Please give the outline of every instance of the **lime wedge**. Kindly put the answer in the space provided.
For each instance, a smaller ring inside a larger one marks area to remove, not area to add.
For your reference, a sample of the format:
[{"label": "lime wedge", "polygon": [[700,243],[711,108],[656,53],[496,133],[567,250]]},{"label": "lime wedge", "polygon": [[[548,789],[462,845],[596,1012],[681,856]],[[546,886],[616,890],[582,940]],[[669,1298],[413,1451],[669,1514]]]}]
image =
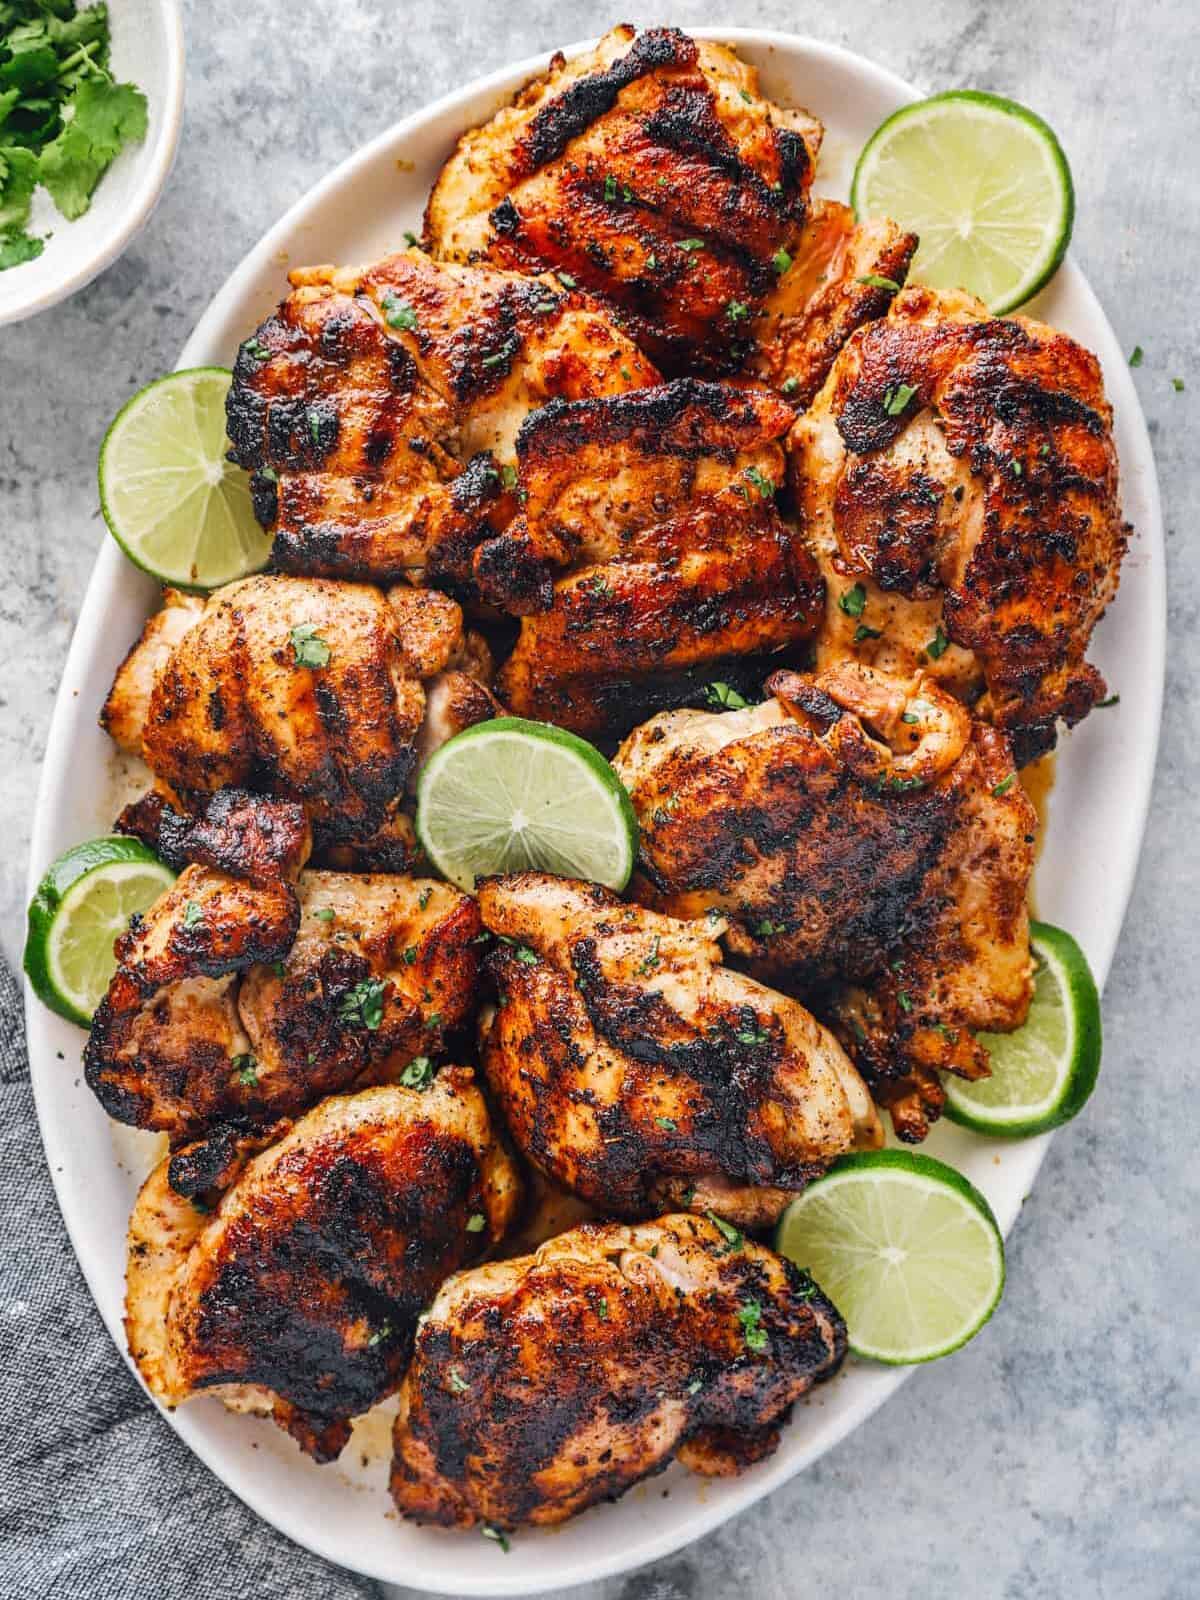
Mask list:
[{"label": "lime wedge", "polygon": [[1074,190],[1069,165],[1053,130],[1034,112],[1010,100],[977,91],[952,91],[903,108],[886,120],[869,139],[858,161],[850,198],[859,220],[886,215],[921,238],[908,278],[938,289],[963,288],[979,297],[998,315],[1029,300],[1052,276],[1067,250],[1074,219]]},{"label": "lime wedge", "polygon": [[974,1081],[945,1076],[946,1113],[952,1120],[992,1136],[1022,1137],[1046,1131],[1075,1117],[1092,1094],[1099,1071],[1102,1033],[1098,990],[1083,953],[1071,935],[1049,924],[1033,923],[1030,944],[1038,963],[1032,1004],[1025,1024],[1012,1034],[979,1034],[991,1057],[992,1076]]},{"label": "lime wedge", "polygon": [[130,560],[166,584],[193,590],[210,590],[265,567],[272,542],[254,517],[247,473],[227,461],[225,402],[231,376],[224,368],[199,368],[170,374],[142,389],[127,402],[109,428],[102,445],[99,462],[99,487],[103,514],[111,532]]},{"label": "lime wedge", "polygon": [[427,761],[418,780],[416,829],[425,853],[442,874],[463,890],[472,890],[477,877],[529,869],[589,880],[620,891],[629,880],[637,850],[637,823],[627,793],[604,757],[587,742],[559,728],[518,718],[501,718],[475,725],[447,742]]},{"label": "lime wedge", "polygon": [[141,844],[131,839],[111,835],[81,844],[61,855],[46,872],[29,906],[24,968],[36,993],[46,1005],[69,1020],[88,1026],[115,970],[114,940],[125,931],[133,914],[144,911],[175,881],[175,874]]},{"label": "lime wedge", "polygon": [[1003,1239],[987,1201],[958,1171],[935,1159],[909,1151],[888,1149],[844,1157],[789,1205],[776,1228],[775,1245],[780,1252],[809,1271],[846,1320],[850,1347],[858,1355],[890,1364],[911,1364],[941,1358],[967,1342],[989,1319],[1002,1294],[1005,1273]]}]

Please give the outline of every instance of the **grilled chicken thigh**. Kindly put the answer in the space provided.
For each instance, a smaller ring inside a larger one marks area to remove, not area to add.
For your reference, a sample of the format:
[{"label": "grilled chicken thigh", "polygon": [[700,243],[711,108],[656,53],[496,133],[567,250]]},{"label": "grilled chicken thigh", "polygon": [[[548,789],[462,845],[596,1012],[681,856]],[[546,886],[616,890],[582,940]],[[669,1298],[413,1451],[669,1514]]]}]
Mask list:
[{"label": "grilled chicken thigh", "polygon": [[130,1352],[153,1395],[169,1407],[214,1387],[237,1408],[265,1408],[320,1462],[336,1457],[349,1437],[349,1422],[394,1389],[407,1365],[418,1314],[446,1275],[484,1255],[503,1235],[518,1207],[519,1181],[468,1070],[446,1067],[423,1093],[392,1084],[326,1100],[293,1125],[278,1124],[261,1153],[235,1161],[220,1196],[192,1191],[187,1151],[161,1164],[143,1185],[129,1226],[126,1325]]},{"label": "grilled chicken thigh", "polygon": [[110,1115],[122,1122],[165,1131],[176,1144],[226,1123],[248,1129],[297,1113],[332,1091],[397,1072],[414,1057],[438,1054],[447,1033],[465,1022],[475,1002],[480,924],[475,903],[447,884],[398,876],[366,876],[314,871],[302,873],[295,889],[284,881],[254,885],[193,864],[117,942],[118,967],[93,1022],[84,1058],[87,1081]]},{"label": "grilled chicken thigh", "polygon": [[[203,601],[168,591],[165,609],[152,619],[119,671],[102,713],[102,723],[122,747],[145,758],[158,780],[188,808],[187,799],[233,785],[301,801],[312,820],[319,852],[343,843],[376,844],[379,864],[400,868],[412,862],[411,826],[396,815],[407,782],[415,769],[427,703],[424,684],[438,685],[445,673],[490,672],[485,646],[464,633],[458,604],[430,591],[396,589],[388,596],[368,585],[265,575],[230,584]],[[474,707],[481,717],[491,715],[491,703],[481,687]]]},{"label": "grilled chicken thigh", "polygon": [[757,72],[722,45],[692,39],[670,27],[642,32],[626,26],[611,30],[593,51],[568,61],[556,54],[545,77],[532,82],[487,123],[463,136],[435,185],[426,210],[425,239],[437,256],[462,262],[484,259],[528,273],[553,268],[610,303],[647,353],[668,372],[729,370],[743,354],[751,318],[776,279],[775,256],[799,239],[822,129],[807,113],[782,109],[761,97]]},{"label": "grilled chicken thigh", "polygon": [[797,647],[811,636],[821,613],[821,588],[815,565],[778,516],[773,499],[784,472],[781,442],[793,419],[790,406],[764,392],[689,379],[628,396],[545,407],[525,424],[517,442],[526,513],[509,532],[512,541],[525,540],[538,559],[571,566],[554,587],[548,610],[522,619],[520,636],[497,681],[502,699],[518,713],[551,720],[594,737],[621,733],[654,707],[694,697],[722,663],[738,657],[766,657]]},{"label": "grilled chicken thigh", "polygon": [[583,398],[655,382],[658,374],[632,341],[588,297],[554,282],[434,261],[412,249],[364,269],[313,268],[291,273],[292,293],[240,349],[228,402],[228,424],[234,459],[250,471],[256,514],[274,536],[274,563],[286,571],[389,583],[435,581],[469,590],[475,550],[506,524],[516,508],[501,466],[511,464],[516,431],[529,409],[552,397]]},{"label": "grilled chicken thigh", "polygon": [[414,1359],[400,1391],[391,1486],[400,1513],[419,1521],[466,1528],[480,1521],[501,1528],[557,1523],[663,1469],[674,1456],[701,1474],[729,1475],[772,1452],[793,1402],[839,1367],[846,1347],[844,1326],[836,1310],[805,1273],[763,1247],[695,1216],[674,1215],[638,1225],[584,1225],[547,1242],[533,1255],[464,1271],[444,1284],[417,1333]]},{"label": "grilled chicken thigh", "polygon": [[857,223],[850,208],[829,200],[814,198],[794,256],[778,264],[784,267],[753,324],[754,346],[743,368],[745,374],[785,394],[800,409],[811,405],[843,345],[857,328],[885,314],[896,292],[903,284],[918,242],[916,234],[904,233],[886,218]]},{"label": "grilled chicken thigh", "polygon": [[759,977],[803,992],[829,1021],[906,1138],[921,1138],[943,1102],[935,1068],[977,1077],[987,1072],[987,1056],[972,1031],[1009,1031],[1024,1022],[1032,992],[1026,899],[1033,861],[1036,816],[1017,779],[1006,740],[923,674],[904,680],[848,660],[811,676],[781,671],[767,682],[773,697],[762,705],[719,715],[683,710],[654,718],[625,741],[614,762],[639,814],[642,853],[633,892],[642,903],[677,917],[721,916],[727,946]]},{"label": "grilled chicken thigh", "polygon": [[811,410],[799,418],[792,436],[794,485],[805,534],[827,581],[826,619],[817,654],[821,666],[851,655],[905,675],[918,665],[968,699],[981,695],[980,714],[1009,733],[1019,765],[1054,746],[1057,721],[1078,722],[1104,693],[1103,678],[1083,659],[1093,627],[1115,592],[1128,532],[1120,517],[1112,419],[1097,360],[1064,335],[1026,317],[990,318],[978,301],[917,287],[898,295],[888,316],[859,331],[845,347]]},{"label": "grilled chicken thigh", "polygon": [[483,1045],[483,1064],[490,1086],[523,1153],[553,1179],[611,1215],[645,1216],[672,1204],[712,1210],[754,1226],[773,1220],[789,1197],[839,1153],[879,1138],[875,1113],[863,1084],[838,1044],[800,1005],[721,965],[722,919],[686,923],[622,903],[603,888],[534,872],[484,880],[477,890],[482,921],[501,941],[486,960],[500,990],[497,1014]]}]

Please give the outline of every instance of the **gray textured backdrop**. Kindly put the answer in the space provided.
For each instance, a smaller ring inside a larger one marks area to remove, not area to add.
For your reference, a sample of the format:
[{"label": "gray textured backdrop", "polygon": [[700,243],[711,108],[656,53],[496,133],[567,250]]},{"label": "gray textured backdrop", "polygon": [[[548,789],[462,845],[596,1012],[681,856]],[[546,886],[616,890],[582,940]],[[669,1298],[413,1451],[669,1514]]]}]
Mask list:
[{"label": "gray textured backdrop", "polygon": [[189,6],[188,122],[172,184],[150,227],[122,261],[71,303],[0,336],[0,506],[13,572],[0,597],[0,808],[9,841],[0,875],[2,945],[14,957],[20,940],[28,822],[54,690],[101,530],[93,467],[105,425],[128,393],[169,367],[208,298],[263,230],[323,172],[393,119],[483,70],[622,20],[771,24],[850,45],[931,90],[965,83],[1011,94],[1043,110],[1061,133],[1079,185],[1075,250],[1126,346],[1147,351],[1137,379],[1158,456],[1169,540],[1171,630],[1163,751],[1141,873],[1105,1002],[1106,1070],[1086,1117],[1057,1141],[1010,1244],[1012,1293],[986,1334],[958,1357],[918,1375],[871,1424],[771,1499],[659,1568],[576,1592],[581,1600],[789,1600],[801,1594],[1039,1600],[1190,1600],[1200,1593],[1198,1317],[1196,1108],[1191,1086],[1197,987],[1197,792],[1200,785],[1200,583],[1191,543],[1198,495],[1197,153],[1200,149],[1200,41],[1195,0],[1040,0],[745,3],[605,7],[568,0],[389,5],[380,0],[198,0]]}]

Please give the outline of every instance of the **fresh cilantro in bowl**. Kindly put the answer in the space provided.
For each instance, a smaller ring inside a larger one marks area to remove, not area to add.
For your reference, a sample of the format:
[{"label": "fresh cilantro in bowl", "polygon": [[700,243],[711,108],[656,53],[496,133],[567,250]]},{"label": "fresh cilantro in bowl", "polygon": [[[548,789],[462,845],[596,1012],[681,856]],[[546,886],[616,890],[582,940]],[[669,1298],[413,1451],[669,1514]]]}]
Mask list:
[{"label": "fresh cilantro in bowl", "polygon": [[109,69],[110,29],[107,5],[101,3],[78,11],[73,0],[0,0],[0,271],[40,256],[45,240],[27,232],[34,190],[42,184],[65,219],[74,220],[87,211],[96,185],[123,146],[146,136],[147,97],[131,83],[116,83]]}]

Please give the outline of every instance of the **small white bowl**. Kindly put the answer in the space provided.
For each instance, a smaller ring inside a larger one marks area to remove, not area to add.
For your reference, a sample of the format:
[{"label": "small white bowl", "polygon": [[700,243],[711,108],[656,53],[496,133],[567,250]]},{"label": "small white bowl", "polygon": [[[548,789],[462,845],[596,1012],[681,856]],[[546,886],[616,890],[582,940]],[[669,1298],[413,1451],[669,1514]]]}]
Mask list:
[{"label": "small white bowl", "polygon": [[131,81],[147,95],[150,121],[144,141],[124,148],[99,182],[88,211],[73,223],[60,216],[45,190],[36,190],[30,232],[49,236],[40,257],[0,273],[0,325],[21,320],[53,306],[85,286],[120,255],[150,218],[170,174],[181,130],[184,90],[184,37],[179,0],[108,0],[112,38],[111,69],[118,82]]}]

